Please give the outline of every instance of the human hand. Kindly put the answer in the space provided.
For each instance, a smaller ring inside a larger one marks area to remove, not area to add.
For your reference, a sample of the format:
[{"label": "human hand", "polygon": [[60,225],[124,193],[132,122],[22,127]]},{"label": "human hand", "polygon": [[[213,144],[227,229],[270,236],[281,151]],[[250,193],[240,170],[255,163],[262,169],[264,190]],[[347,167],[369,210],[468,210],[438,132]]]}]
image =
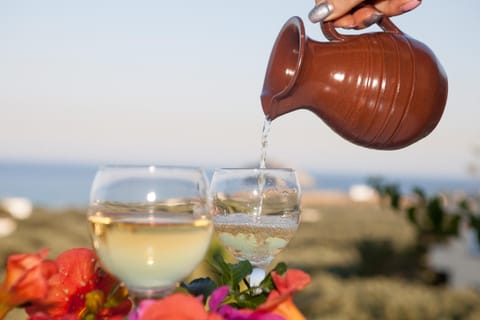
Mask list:
[{"label": "human hand", "polygon": [[351,29],[362,29],[376,23],[384,16],[395,16],[412,10],[421,4],[421,0],[315,0],[317,5],[309,12],[309,18],[313,23],[324,21],[333,21],[335,27]]}]

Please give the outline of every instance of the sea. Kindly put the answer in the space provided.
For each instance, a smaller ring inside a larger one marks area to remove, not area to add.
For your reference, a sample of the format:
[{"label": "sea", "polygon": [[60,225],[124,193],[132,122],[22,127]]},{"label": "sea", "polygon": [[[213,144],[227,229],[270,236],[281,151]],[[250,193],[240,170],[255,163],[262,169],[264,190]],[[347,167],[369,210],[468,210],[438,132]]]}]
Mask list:
[{"label": "sea", "polygon": [[[97,165],[11,162],[0,162],[0,199],[11,197],[21,197],[29,199],[35,206],[50,207],[84,207],[88,206],[90,188],[97,169]],[[421,187],[426,193],[449,192],[460,192],[476,195],[480,194],[480,178],[468,177],[463,178],[431,177],[422,177],[417,175],[407,176],[393,176],[382,176],[385,182],[397,184],[403,193],[407,193],[415,187]],[[308,175],[310,184],[301,187],[304,191],[313,190],[331,190],[348,192],[352,185],[367,184],[368,179],[377,175],[361,175],[326,172],[311,170],[302,172],[303,175]],[[207,176],[211,178],[213,168],[206,168]]]}]

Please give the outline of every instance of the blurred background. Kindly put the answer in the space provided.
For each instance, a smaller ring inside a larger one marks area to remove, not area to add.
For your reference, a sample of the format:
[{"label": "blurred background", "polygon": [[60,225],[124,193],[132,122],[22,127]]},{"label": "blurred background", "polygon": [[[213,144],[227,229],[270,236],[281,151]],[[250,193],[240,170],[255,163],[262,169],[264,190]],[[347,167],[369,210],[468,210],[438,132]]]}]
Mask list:
[{"label": "blurred background", "polygon": [[[254,166],[259,162],[264,117],[259,98],[267,63],[273,43],[284,22],[294,14],[301,17],[311,38],[326,42],[318,26],[308,22],[307,15],[314,4],[314,0],[240,1],[112,1],[4,0],[0,5],[0,262],[13,252],[37,250],[42,247],[52,247],[52,256],[72,246],[89,245],[82,223],[90,186],[97,166],[107,163],[141,163],[201,165],[209,172],[216,167]],[[475,211],[479,189],[478,171],[480,163],[479,90],[480,48],[476,23],[480,17],[480,3],[473,0],[447,1],[425,1],[413,12],[392,19],[402,31],[427,44],[437,55],[449,76],[449,96],[443,119],[431,134],[414,145],[395,151],[375,151],[356,146],[341,138],[309,111],[297,111],[276,119],[271,126],[267,159],[279,165],[293,167],[301,172],[305,194],[304,221],[297,237],[283,259],[316,275],[313,288],[302,300],[309,319],[377,319],[480,319],[478,247],[466,228],[473,220],[464,221],[457,236],[443,238],[428,247],[428,266],[447,274],[437,287],[406,267],[425,263],[404,253],[417,245],[423,233],[405,217],[403,207],[398,210],[381,201],[381,188],[368,188],[367,178],[379,176],[396,185],[402,196],[409,197],[415,185],[434,198],[441,194],[444,207],[469,199],[469,214]],[[386,266],[378,261],[395,261],[394,266]],[[469,276],[457,280],[455,272]],[[453,303],[438,305],[439,300]],[[372,265],[383,266],[372,271]]]},{"label": "blurred background", "polygon": [[[88,188],[96,166],[107,163],[144,163],[200,165],[207,168],[255,165],[260,157],[260,142],[264,117],[259,98],[266,67],[273,43],[284,22],[295,14],[305,21],[308,36],[316,40],[325,41],[318,25],[311,24],[306,17],[314,3],[300,0],[251,2],[199,1],[188,3],[169,1],[73,1],[19,1],[0,2],[0,105],[1,109],[0,142],[0,196],[27,196],[37,202],[64,204],[84,204],[88,198]],[[392,177],[406,186],[420,183],[430,190],[457,188],[478,191],[476,175],[480,154],[478,125],[480,93],[477,88],[480,65],[477,61],[480,51],[475,24],[478,18],[480,4],[472,0],[456,1],[454,10],[446,0],[426,1],[413,12],[392,19],[400,29],[428,45],[437,55],[449,76],[449,96],[444,115],[436,129],[424,139],[409,147],[394,151],[371,150],[354,145],[338,136],[318,118],[308,111],[297,111],[276,119],[271,128],[267,158],[279,164],[303,170],[313,176],[315,188],[344,189],[373,175]],[[48,192],[59,185],[55,192]]]}]

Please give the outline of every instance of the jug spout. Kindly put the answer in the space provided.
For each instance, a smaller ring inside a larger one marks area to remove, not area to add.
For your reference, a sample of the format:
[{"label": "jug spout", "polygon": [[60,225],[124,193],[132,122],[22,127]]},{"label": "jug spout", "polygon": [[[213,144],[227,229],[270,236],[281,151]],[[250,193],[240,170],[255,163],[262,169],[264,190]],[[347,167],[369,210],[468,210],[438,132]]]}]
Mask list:
[{"label": "jug spout", "polygon": [[262,108],[267,118],[271,120],[298,109],[308,109],[320,118],[332,129],[348,141],[364,147],[387,150],[403,148],[427,136],[437,125],[443,113],[447,99],[448,85],[447,77],[441,65],[431,50],[424,44],[402,33],[388,18],[384,17],[378,24],[385,31],[355,35],[343,35],[336,33],[333,24],[326,23],[322,27],[323,32],[329,41],[323,42],[311,40],[306,35],[302,20],[298,17],[292,17],[285,23],[275,41],[267,68],[261,96]]},{"label": "jug spout", "polygon": [[274,45],[267,69],[263,88],[261,94],[261,102],[264,113],[269,120],[273,120],[279,116],[297,109],[301,108],[298,101],[292,101],[292,91],[297,79],[302,62],[303,56],[305,52],[306,40],[304,25],[299,17],[291,17],[285,24],[280,32]]}]

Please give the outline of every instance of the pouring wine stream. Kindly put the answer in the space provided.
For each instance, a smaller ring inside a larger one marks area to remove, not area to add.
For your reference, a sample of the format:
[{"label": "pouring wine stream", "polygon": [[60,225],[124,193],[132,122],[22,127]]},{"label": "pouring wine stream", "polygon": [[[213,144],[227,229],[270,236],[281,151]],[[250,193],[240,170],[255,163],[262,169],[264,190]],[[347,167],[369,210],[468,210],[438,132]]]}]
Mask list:
[{"label": "pouring wine stream", "polygon": [[[270,132],[271,120],[268,119],[268,117],[265,117],[262,133],[261,142],[261,153],[259,169],[266,169],[266,158],[268,143],[268,137]],[[257,212],[255,219],[255,222],[259,223],[262,214],[264,194],[265,180],[263,171],[261,171],[258,179],[259,199],[259,204]],[[267,272],[262,268],[254,267],[249,278],[250,284],[252,288],[258,287],[265,277]]]},{"label": "pouring wine stream", "polygon": [[288,243],[295,233],[299,223],[300,205],[300,187],[295,170],[288,168],[266,168],[266,151],[270,125],[270,121],[266,118],[262,134],[262,145],[260,165],[253,168],[222,168],[216,169],[212,177],[210,192],[213,206],[215,230],[226,249],[239,261],[249,260],[254,269],[248,279],[252,292],[262,291],[259,286],[266,275],[265,271],[274,258]]}]

